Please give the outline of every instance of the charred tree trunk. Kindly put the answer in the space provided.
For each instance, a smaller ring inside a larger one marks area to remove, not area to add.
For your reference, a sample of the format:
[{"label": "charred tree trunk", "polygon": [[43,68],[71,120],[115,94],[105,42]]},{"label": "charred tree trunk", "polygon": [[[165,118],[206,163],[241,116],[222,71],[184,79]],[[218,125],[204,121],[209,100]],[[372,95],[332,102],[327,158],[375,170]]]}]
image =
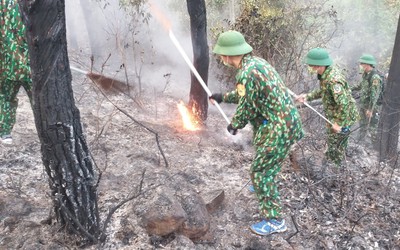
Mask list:
[{"label": "charred tree trunk", "polygon": [[[187,6],[190,19],[191,35],[193,51],[193,65],[206,84],[208,79],[209,57],[209,48],[207,42],[207,29],[206,8],[204,0],[187,0]],[[191,86],[190,93],[189,108],[195,116],[197,116],[198,120],[204,121],[207,119],[208,103],[208,96],[207,94],[193,73],[191,75]]]},{"label": "charred tree trunk", "polygon": [[387,83],[386,85],[383,99],[385,100],[383,104],[379,126],[380,136],[378,139],[380,154],[380,159],[381,161],[394,159],[397,154],[398,141],[399,137],[400,107],[400,101],[399,97],[400,89],[400,18],[399,18],[394,46],[391,61]]},{"label": "charred tree trunk", "polygon": [[79,111],[75,105],[71,83],[71,75],[67,50],[65,14],[65,0],[32,0],[28,1],[19,1],[27,31],[27,37],[30,53],[33,87],[33,110],[37,130],[41,144],[42,160],[49,178],[49,183],[56,216],[59,222],[69,230],[91,241],[96,241],[99,233],[99,220],[97,202],[97,180],[92,159],[82,130]]}]

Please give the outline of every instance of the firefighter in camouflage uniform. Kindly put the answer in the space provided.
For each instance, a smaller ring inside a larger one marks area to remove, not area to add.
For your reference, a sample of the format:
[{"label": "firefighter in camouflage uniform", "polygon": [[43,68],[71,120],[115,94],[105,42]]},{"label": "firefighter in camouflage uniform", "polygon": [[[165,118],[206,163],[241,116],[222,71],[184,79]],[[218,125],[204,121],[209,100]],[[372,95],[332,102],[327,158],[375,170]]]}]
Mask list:
[{"label": "firefighter in camouflage uniform", "polygon": [[237,69],[236,78],[236,90],[223,94],[214,94],[210,97],[211,101],[234,103],[238,104],[234,115],[227,129],[232,134],[236,134],[238,129],[243,129],[249,122],[253,127],[253,143],[256,153],[251,166],[250,175],[259,202],[260,214],[264,218],[261,222],[251,225],[251,230],[255,233],[261,235],[267,235],[272,233],[285,231],[287,228],[281,214],[280,198],[275,178],[281,168],[282,163],[289,153],[291,145],[301,139],[303,135],[301,120],[298,112],[283,82],[277,72],[266,60],[252,55],[252,48],[245,40],[242,34],[236,31],[228,31],[221,34],[213,51],[215,54],[219,55],[223,63],[228,66],[232,66]]},{"label": "firefighter in camouflage uniform", "polygon": [[328,148],[325,154],[327,159],[340,166],[344,158],[346,149],[348,145],[348,139],[350,128],[359,118],[359,116],[355,101],[351,94],[351,90],[346,80],[340,71],[332,65],[333,61],[326,50],[322,48],[314,48],[309,51],[306,57],[306,65],[307,63],[311,74],[316,74],[319,80],[320,88],[314,90],[308,94],[302,95],[297,100],[301,102],[322,98],[323,107],[326,117],[333,125],[327,123],[327,132]]},{"label": "firefighter in camouflage uniform", "polygon": [[16,111],[18,104],[17,94],[21,86],[23,87],[31,100],[31,87],[30,70],[27,43],[25,37],[25,27],[22,21],[19,10],[18,1],[8,0],[1,0],[0,9],[0,134],[2,142],[8,144],[12,143],[11,132],[16,121]]},{"label": "firefighter in camouflage uniform", "polygon": [[359,61],[360,65],[360,72],[362,75],[362,81],[357,85],[352,88],[353,91],[357,91],[361,90],[360,101],[359,106],[361,119],[360,122],[360,128],[359,139],[361,142],[364,141],[369,132],[370,139],[374,142],[376,135],[376,131],[379,119],[378,114],[380,109],[380,105],[378,102],[379,95],[380,96],[382,81],[381,77],[375,69],[376,61],[373,55],[365,54],[360,57]]}]

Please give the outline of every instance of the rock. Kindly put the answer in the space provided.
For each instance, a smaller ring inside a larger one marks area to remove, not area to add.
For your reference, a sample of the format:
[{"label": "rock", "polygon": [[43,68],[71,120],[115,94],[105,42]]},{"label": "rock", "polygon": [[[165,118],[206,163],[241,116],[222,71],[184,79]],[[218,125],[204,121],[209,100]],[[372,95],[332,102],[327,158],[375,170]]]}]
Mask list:
[{"label": "rock", "polygon": [[216,190],[213,190],[206,193],[202,195],[203,200],[205,201],[206,207],[209,213],[212,213],[218,209],[221,205],[224,200],[225,196],[224,190],[220,189]]},{"label": "rock", "polygon": [[174,240],[169,244],[167,245],[168,249],[196,249],[196,246],[190,239],[183,235],[179,235],[179,233]]},{"label": "rock", "polygon": [[147,232],[151,234],[162,236],[167,235],[179,229],[182,224],[187,218],[187,216],[180,203],[176,199],[170,190],[164,188],[164,191],[158,193],[157,197],[150,203],[151,205],[150,209],[142,216],[142,221]]},{"label": "rock", "polygon": [[174,233],[164,236],[160,236],[154,235],[150,236],[149,240],[151,245],[156,249],[160,248],[164,248],[173,241],[174,241],[176,237]]},{"label": "rock", "polygon": [[16,217],[25,216],[29,215],[32,211],[32,206],[29,201],[23,198],[14,196],[15,195],[9,195],[1,193],[0,196],[0,214],[2,214],[2,216],[9,216],[13,217],[14,216]]},{"label": "rock", "polygon": [[259,239],[255,237],[250,237],[252,238],[247,239],[247,241],[243,249],[250,250],[263,250],[268,249],[264,243],[259,240]]},{"label": "rock", "polygon": [[277,237],[272,240],[271,241],[271,246],[274,248],[272,249],[289,250],[293,250],[293,247],[285,240],[281,237]]},{"label": "rock", "polygon": [[5,228],[9,228],[10,231],[13,231],[16,226],[17,225],[19,221],[17,217],[13,216],[9,217],[5,217],[2,222],[2,223]]},{"label": "rock", "polygon": [[190,239],[196,244],[210,245],[214,245],[216,243],[215,232],[213,232],[210,230],[208,230],[205,234],[199,237],[194,238]]},{"label": "rock", "polygon": [[187,215],[187,219],[182,225],[179,232],[191,239],[200,237],[206,234],[209,229],[210,225],[210,217],[203,199],[199,195],[195,193],[188,193],[181,198],[181,204]]},{"label": "rock", "polygon": [[137,236],[136,232],[135,234],[135,229],[134,227],[126,217],[125,217],[121,219],[120,223],[121,227],[115,234],[115,238],[120,240],[121,241],[123,245],[128,245],[132,243],[132,239],[136,238]]},{"label": "rock", "polygon": [[368,247],[367,241],[362,237],[360,236],[354,236],[351,240],[351,245],[353,246],[357,246],[361,248],[367,249]]}]

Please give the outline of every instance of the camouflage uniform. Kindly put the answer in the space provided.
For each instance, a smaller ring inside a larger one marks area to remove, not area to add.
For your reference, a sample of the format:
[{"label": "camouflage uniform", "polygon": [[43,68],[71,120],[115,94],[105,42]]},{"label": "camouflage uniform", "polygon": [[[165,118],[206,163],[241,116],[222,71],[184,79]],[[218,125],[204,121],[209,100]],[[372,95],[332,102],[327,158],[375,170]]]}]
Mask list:
[{"label": "camouflage uniform", "polygon": [[0,136],[6,135],[10,134],[13,127],[16,121],[16,111],[18,104],[17,93],[22,85],[30,98],[31,100],[31,87],[30,70],[28,52],[28,48],[25,37],[25,27],[21,19],[18,3],[17,1],[9,0],[1,0],[0,9]]},{"label": "camouflage uniform", "polygon": [[248,122],[253,126],[253,143],[256,149],[256,154],[251,167],[251,178],[259,201],[260,211],[261,215],[267,218],[279,218],[281,213],[280,198],[275,180],[275,176],[277,175],[281,168],[282,163],[287,156],[291,145],[303,137],[303,133],[301,121],[298,111],[295,106],[280,77],[273,67],[266,60],[248,54],[242,58],[241,65],[236,75],[237,85],[236,90],[225,94],[222,101],[229,103],[238,103],[236,111],[231,121],[232,127],[238,129],[244,128]]},{"label": "camouflage uniform", "polygon": [[[378,114],[380,107],[377,103],[380,94],[381,88],[382,80],[379,74],[375,70],[371,70],[371,71],[363,73],[362,77],[362,81],[357,85],[352,88],[352,90],[361,90],[360,104],[360,114],[361,118],[360,123],[360,132],[359,137],[360,141],[364,139],[368,131],[373,139],[375,138],[376,130],[378,123],[379,119]],[[368,118],[365,113],[367,110],[372,111],[372,117]]]},{"label": "camouflage uniform", "polygon": [[[310,101],[315,99],[322,98],[323,107],[325,112],[326,118],[333,123],[337,122],[338,126],[350,128],[359,118],[359,116],[355,101],[351,94],[351,91],[347,82],[344,77],[340,72],[340,71],[332,66],[326,68],[323,74],[318,76],[320,83],[320,88],[313,91],[306,96],[306,100]],[[346,149],[348,145],[348,133],[336,133],[331,129],[331,125],[327,123],[328,148],[326,152],[326,157],[338,165],[340,165],[344,157]]]}]

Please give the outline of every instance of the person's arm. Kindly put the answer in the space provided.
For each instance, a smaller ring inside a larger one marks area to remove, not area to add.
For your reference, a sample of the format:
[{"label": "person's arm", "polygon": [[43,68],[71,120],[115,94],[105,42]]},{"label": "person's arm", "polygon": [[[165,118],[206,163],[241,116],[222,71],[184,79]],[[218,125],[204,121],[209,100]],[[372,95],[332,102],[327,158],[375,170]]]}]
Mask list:
[{"label": "person's arm", "polygon": [[380,94],[382,81],[379,75],[378,74],[374,74],[371,78],[369,85],[370,86],[369,91],[370,98],[368,106],[368,110],[372,112],[374,108],[376,105],[378,98]]},{"label": "person's arm", "polygon": [[309,93],[305,96],[306,101],[310,101],[315,100],[321,98],[322,94],[322,90],[319,88],[318,88],[314,90]]},{"label": "person's arm", "polygon": [[239,102],[240,97],[238,93],[237,89],[235,90],[224,94],[222,98],[223,102],[228,103],[233,103],[238,104]]},{"label": "person's arm", "polygon": [[223,94],[219,93],[215,93],[210,96],[209,99],[218,103],[223,103],[221,102],[230,103],[236,103],[236,105],[239,101],[240,97],[237,92],[237,90],[236,90]]},{"label": "person's arm", "polygon": [[361,89],[361,82],[362,81],[358,82],[359,83],[351,87],[351,91],[360,91]]},{"label": "person's arm", "polygon": [[244,128],[250,120],[255,119],[258,115],[257,108],[252,104],[257,103],[257,99],[259,98],[260,84],[257,82],[261,80],[256,78],[253,76],[247,76],[245,88],[244,94],[242,91],[243,96],[237,95],[240,97],[238,105],[235,113],[232,118],[231,123],[234,128],[239,129]]},{"label": "person's arm", "polygon": [[329,91],[331,91],[335,104],[334,111],[332,112],[333,116],[333,120],[331,122],[338,124],[340,127],[344,127],[349,125],[348,117],[350,117],[350,106],[351,98],[352,98],[350,93],[347,93],[348,90],[345,89],[343,84],[339,82],[334,82],[328,84]]}]

